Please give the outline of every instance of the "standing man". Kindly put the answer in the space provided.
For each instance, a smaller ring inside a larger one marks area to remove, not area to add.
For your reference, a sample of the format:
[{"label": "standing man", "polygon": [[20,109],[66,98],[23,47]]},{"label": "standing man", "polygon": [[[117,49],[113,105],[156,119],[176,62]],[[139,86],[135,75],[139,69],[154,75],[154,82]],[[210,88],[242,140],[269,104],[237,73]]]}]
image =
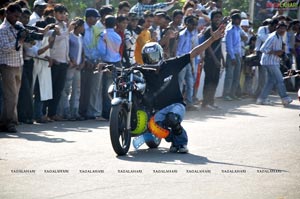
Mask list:
[{"label": "standing man", "polygon": [[5,131],[11,133],[16,133],[17,131],[16,126],[18,123],[17,109],[18,95],[20,87],[21,81],[21,67],[23,64],[23,47],[24,37],[17,38],[18,32],[15,25],[22,26],[22,24],[18,21],[22,14],[21,8],[17,3],[12,3],[7,6],[6,12],[6,16],[3,22],[0,26],[0,72],[2,76],[3,94],[3,109],[0,121],[0,131]]},{"label": "standing man", "polygon": [[[204,83],[203,94],[202,109],[207,110],[214,110],[219,108],[215,103],[214,98],[217,86],[218,86],[219,81],[219,77],[222,60],[223,59],[221,47],[221,39],[214,41],[211,46],[206,49],[205,53],[204,64],[205,78]],[[221,11],[213,11],[211,14],[211,21],[212,23],[210,27],[208,27],[204,34],[204,40],[206,40],[211,36],[211,32],[217,30],[221,22],[223,16]]]},{"label": "standing man", "polygon": [[[198,37],[197,30],[198,22],[198,18],[192,15],[185,18],[185,22],[186,28],[179,33],[179,36],[177,50],[177,56],[181,56],[191,51],[194,47],[198,45]],[[187,111],[192,111],[197,110],[197,107],[193,105],[193,98],[194,82],[194,78],[193,73],[194,69],[191,63],[188,63],[188,66],[184,67],[180,73],[179,74],[179,82],[181,91],[183,92],[183,86],[185,81],[185,85],[186,101],[187,105],[186,107]],[[193,60],[190,61],[193,62]]]},{"label": "standing man", "polygon": [[177,9],[173,11],[172,16],[172,22],[171,22],[169,27],[173,32],[176,36],[175,38],[170,38],[168,50],[169,50],[169,57],[175,57],[177,52],[178,38],[179,32],[182,28],[183,12],[181,10]]},{"label": "standing man", "polygon": [[[262,45],[268,37],[269,34],[275,31],[276,27],[278,23],[278,19],[272,19],[267,26],[260,26],[257,32],[257,39],[255,45],[255,50],[258,56],[260,60],[262,53],[260,50],[260,49]],[[261,92],[266,81],[266,76],[267,76],[265,67],[259,66],[258,69],[259,76],[258,79],[258,87],[254,93],[254,96],[257,98]]]},{"label": "standing man", "polygon": [[225,31],[226,47],[227,56],[226,57],[226,72],[224,86],[223,96],[224,100],[229,101],[231,101],[235,99],[240,99],[236,96],[236,92],[239,86],[240,77],[241,65],[241,29],[240,27],[241,17],[239,13],[236,13],[231,16],[232,21],[232,25]]},{"label": "standing man", "polygon": [[287,95],[285,86],[282,74],[280,70],[280,63],[281,57],[285,50],[283,46],[283,38],[282,38],[285,33],[287,29],[287,25],[283,21],[278,23],[277,27],[275,32],[271,33],[264,43],[260,49],[262,53],[261,63],[262,67],[265,67],[267,71],[267,81],[263,88],[263,89],[258,98],[256,103],[262,105],[271,105],[272,101],[267,98],[273,87],[276,86],[278,92],[280,97],[281,97],[282,103],[285,106],[291,103],[292,99]]},{"label": "standing man", "polygon": [[28,25],[34,26],[35,25],[37,21],[41,21],[42,19],[43,13],[47,5],[47,3],[43,0],[35,0],[33,6],[33,12],[30,17],[30,19]]},{"label": "standing man", "polygon": [[80,93],[81,89],[80,87],[81,79],[81,70],[85,64],[84,61],[83,42],[82,35],[84,31],[84,20],[80,18],[76,18],[70,23],[74,24],[74,30],[70,32],[70,38],[69,42],[70,48],[69,55],[70,59],[70,63],[67,72],[66,82],[62,93],[61,102],[63,106],[64,114],[65,119],[72,120],[82,120],[83,118],[78,114],[79,106]]},{"label": "standing man", "polygon": [[48,101],[48,117],[52,120],[59,121],[63,119],[57,115],[57,109],[65,83],[66,77],[69,61],[69,31],[67,25],[64,21],[67,10],[65,6],[61,4],[56,4],[54,8],[56,22],[59,29],[60,34],[55,36],[56,38],[53,46],[50,50],[50,56],[53,60],[53,64],[51,68],[52,83],[53,93],[53,99]]},{"label": "standing man", "polygon": [[[111,15],[107,15],[105,18],[105,25],[106,29],[104,30],[100,36],[98,44],[98,50],[100,54],[102,61],[109,64],[113,64],[118,67],[121,67],[121,57],[120,52],[119,52],[122,41],[120,35],[116,32],[115,32],[114,28],[116,24],[116,19],[115,17]],[[107,91],[113,80],[112,78],[112,74],[106,71],[103,75],[103,106],[102,115],[105,119],[109,119],[110,110],[111,106],[111,101],[108,95]]]},{"label": "standing man", "polygon": [[[106,79],[104,78],[105,74],[102,73],[104,72],[95,72],[92,76],[92,81],[90,98],[88,110],[88,116],[92,119],[101,120],[99,121],[104,120],[103,116],[104,117],[108,118],[107,114],[105,117],[105,111],[107,107],[103,107],[104,99],[104,95],[107,95],[107,91],[103,90],[103,85],[107,84],[106,83]],[[102,6],[100,9],[100,15],[101,17],[97,22],[93,28],[93,47],[96,51],[97,53],[97,57],[98,61],[94,62],[96,63],[102,61],[98,50],[97,47],[99,40],[100,36],[103,32],[105,29],[105,17],[108,15],[114,15],[114,7],[113,7],[109,5],[105,5],[107,6]],[[94,48],[94,44],[95,42],[95,46]]]},{"label": "standing man", "polygon": [[96,9],[92,8],[87,8],[85,12],[85,18],[84,29],[85,29],[83,37],[83,45],[85,57],[85,65],[81,72],[81,91],[80,96],[79,111],[80,115],[88,119],[95,119],[97,114],[101,115],[100,108],[100,102],[98,102],[100,97],[99,91],[100,85],[100,74],[94,74],[94,68],[95,68],[99,58],[97,49],[97,45],[96,28],[94,27],[100,17],[99,13]]},{"label": "standing man", "polygon": [[[18,100],[18,120],[22,123],[33,124],[33,95],[32,91],[33,73],[34,61],[32,57],[33,46],[33,42],[26,42],[23,46],[23,52],[24,64],[22,68],[22,77]],[[19,21],[24,25],[24,26],[28,24],[31,13],[29,9],[23,7],[22,11],[22,15]]]}]

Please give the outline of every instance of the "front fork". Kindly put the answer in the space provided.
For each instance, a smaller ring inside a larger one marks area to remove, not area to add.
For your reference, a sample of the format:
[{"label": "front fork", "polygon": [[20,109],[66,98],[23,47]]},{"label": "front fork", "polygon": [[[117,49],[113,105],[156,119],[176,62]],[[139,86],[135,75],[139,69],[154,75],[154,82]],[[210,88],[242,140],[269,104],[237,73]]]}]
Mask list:
[{"label": "front fork", "polygon": [[130,84],[128,99],[128,108],[127,123],[127,130],[131,130],[131,122],[132,106],[132,101],[133,85],[133,73],[131,73],[130,76]]}]

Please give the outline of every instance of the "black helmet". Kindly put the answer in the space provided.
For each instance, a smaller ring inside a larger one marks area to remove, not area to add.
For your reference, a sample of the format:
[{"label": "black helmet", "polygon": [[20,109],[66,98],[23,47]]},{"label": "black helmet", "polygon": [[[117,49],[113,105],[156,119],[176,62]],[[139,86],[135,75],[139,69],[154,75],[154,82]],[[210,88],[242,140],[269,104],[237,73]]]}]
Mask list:
[{"label": "black helmet", "polygon": [[142,57],[144,64],[156,64],[163,59],[163,50],[161,46],[156,42],[150,42],[146,44],[145,45],[142,50]]}]

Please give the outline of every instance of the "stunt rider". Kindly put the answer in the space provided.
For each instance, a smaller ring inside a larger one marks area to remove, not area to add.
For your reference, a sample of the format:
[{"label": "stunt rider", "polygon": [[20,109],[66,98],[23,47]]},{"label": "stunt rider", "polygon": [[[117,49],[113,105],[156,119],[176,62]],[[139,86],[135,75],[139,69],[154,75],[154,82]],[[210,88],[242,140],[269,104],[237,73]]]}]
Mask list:
[{"label": "stunt rider", "polygon": [[182,153],[188,153],[187,145],[188,141],[187,133],[186,132],[181,125],[183,119],[185,114],[185,105],[181,91],[179,86],[178,77],[179,72],[186,66],[189,66],[190,60],[200,54],[206,49],[215,41],[224,36],[224,27],[222,24],[216,32],[211,32],[211,37],[201,44],[192,49],[190,52],[184,55],[166,60],[163,60],[163,49],[158,43],[154,42],[147,43],[142,50],[142,56],[145,67],[150,66],[155,68],[155,71],[147,71],[143,72],[146,81],[147,87],[144,99],[146,105],[152,107],[156,110],[158,110],[154,116],[150,120],[148,124],[149,129],[156,137],[165,138],[167,142],[171,142],[170,152],[175,153],[177,152]]}]

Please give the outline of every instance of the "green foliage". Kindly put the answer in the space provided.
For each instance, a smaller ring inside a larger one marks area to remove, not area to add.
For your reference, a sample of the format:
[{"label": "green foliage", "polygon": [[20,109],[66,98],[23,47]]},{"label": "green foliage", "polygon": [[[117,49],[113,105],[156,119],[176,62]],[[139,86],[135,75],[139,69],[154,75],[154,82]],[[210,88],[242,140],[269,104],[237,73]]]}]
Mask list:
[{"label": "green foliage", "polygon": [[239,10],[247,13],[249,8],[249,0],[223,0],[223,9],[222,11],[225,16],[229,16],[230,11],[233,9],[239,9]]},{"label": "green foliage", "polygon": [[84,0],[86,1],[78,0],[60,0],[59,2],[65,5],[67,8],[69,12],[70,16],[70,18],[79,17],[83,17],[84,15],[85,9],[89,7],[93,7],[94,5],[94,0]]}]

